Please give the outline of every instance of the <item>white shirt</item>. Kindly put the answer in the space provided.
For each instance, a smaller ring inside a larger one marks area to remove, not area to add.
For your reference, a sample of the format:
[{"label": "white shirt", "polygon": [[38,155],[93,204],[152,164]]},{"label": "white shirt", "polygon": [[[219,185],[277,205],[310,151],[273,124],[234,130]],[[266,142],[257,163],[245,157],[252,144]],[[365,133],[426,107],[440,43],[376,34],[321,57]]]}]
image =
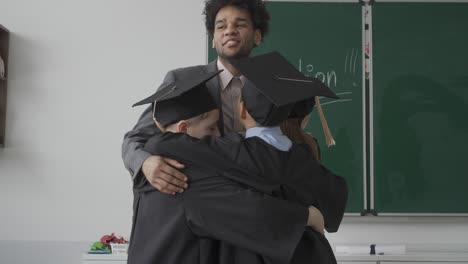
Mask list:
[{"label": "white shirt", "polygon": [[254,127],[246,130],[245,137],[246,139],[252,137],[258,137],[279,150],[284,151],[289,151],[292,146],[292,141],[286,136],[282,132],[280,126],[274,127]]}]

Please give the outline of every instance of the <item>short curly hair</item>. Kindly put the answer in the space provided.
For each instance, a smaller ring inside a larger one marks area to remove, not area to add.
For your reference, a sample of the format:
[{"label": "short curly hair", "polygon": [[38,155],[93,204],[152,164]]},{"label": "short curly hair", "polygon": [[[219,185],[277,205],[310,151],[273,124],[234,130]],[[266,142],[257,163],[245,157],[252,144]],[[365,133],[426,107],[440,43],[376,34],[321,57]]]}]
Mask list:
[{"label": "short curly hair", "polygon": [[203,13],[205,16],[205,25],[208,32],[213,36],[216,16],[220,9],[226,6],[232,6],[247,10],[250,15],[255,29],[259,29],[263,37],[268,33],[270,16],[266,8],[265,2],[262,0],[206,0],[205,3],[205,8]]}]

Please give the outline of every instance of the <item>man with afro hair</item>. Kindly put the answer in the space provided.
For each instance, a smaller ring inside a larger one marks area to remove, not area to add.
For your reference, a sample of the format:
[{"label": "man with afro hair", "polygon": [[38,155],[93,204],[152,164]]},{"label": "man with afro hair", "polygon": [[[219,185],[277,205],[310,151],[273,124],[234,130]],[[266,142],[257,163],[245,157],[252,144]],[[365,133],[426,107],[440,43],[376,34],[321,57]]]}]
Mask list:
[{"label": "man with afro hair", "polygon": [[[175,69],[168,72],[159,88],[187,76],[192,76],[198,73],[211,72],[224,69],[219,76],[210,80],[207,84],[209,90],[221,112],[220,119],[218,125],[221,134],[236,131],[242,133],[243,129],[240,123],[236,107],[245,78],[227,62],[232,58],[240,58],[249,56],[253,48],[261,44],[263,38],[268,31],[268,23],[270,18],[263,0],[207,0],[204,11],[206,29],[213,36],[212,45],[216,50],[219,58],[208,64]],[[179,171],[185,166],[177,161],[158,156],[154,156],[144,150],[144,145],[152,135],[161,133],[154,125],[152,117],[152,109],[150,105],[142,114],[134,128],[125,134],[122,146],[122,156],[125,166],[129,171],[135,184],[140,185],[146,181],[161,192],[168,194],[174,194],[182,192],[187,186],[187,177]]]}]

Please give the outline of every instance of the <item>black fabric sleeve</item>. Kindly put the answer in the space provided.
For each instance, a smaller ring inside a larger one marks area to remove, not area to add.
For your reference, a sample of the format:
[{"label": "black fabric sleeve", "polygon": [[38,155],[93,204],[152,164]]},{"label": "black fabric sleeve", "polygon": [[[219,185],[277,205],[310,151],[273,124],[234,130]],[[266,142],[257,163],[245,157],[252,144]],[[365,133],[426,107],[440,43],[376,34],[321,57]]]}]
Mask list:
[{"label": "black fabric sleeve", "polygon": [[210,177],[196,182],[192,182],[187,190],[183,195],[183,202],[189,228],[199,236],[206,236],[227,242],[235,246],[247,249],[281,263],[289,263],[307,225],[308,209],[302,206],[268,196],[245,187],[235,182],[222,177]]}]

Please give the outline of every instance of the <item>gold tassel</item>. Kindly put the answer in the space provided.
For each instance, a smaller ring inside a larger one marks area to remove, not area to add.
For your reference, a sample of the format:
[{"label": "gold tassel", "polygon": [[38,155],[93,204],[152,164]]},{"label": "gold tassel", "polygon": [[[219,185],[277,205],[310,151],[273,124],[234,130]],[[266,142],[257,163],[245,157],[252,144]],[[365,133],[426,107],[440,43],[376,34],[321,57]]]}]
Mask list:
[{"label": "gold tassel", "polygon": [[335,145],[336,145],[336,143],[333,137],[329,128],[325,117],[323,111],[322,107],[320,103],[320,100],[318,96],[315,96],[315,101],[319,116],[321,122],[325,137],[327,146],[329,147]]}]

